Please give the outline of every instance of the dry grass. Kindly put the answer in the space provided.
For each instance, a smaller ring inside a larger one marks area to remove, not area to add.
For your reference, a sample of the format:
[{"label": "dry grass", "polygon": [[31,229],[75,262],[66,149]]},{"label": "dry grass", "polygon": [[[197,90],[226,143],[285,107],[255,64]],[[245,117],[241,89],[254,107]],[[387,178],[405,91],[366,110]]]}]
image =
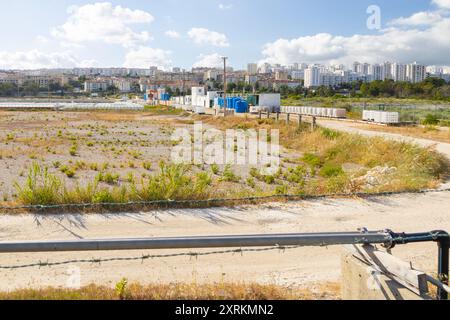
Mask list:
[{"label": "dry grass", "polygon": [[153,115],[159,116],[164,115],[169,115],[178,116],[187,115],[189,114],[180,109],[175,109],[177,108],[161,105],[157,106],[146,106],[145,108],[145,112],[150,114]]},{"label": "dry grass", "polygon": [[164,285],[156,284],[145,286],[138,284],[128,284],[123,280],[117,284],[115,289],[103,286],[90,285],[77,290],[52,288],[48,288],[37,290],[29,289],[0,293],[0,300],[335,300],[340,299],[340,285],[334,283],[322,285],[313,290],[303,289],[292,289],[271,285],[225,283],[200,285],[198,284],[172,284]]},{"label": "dry grass", "polygon": [[[56,204],[81,203],[94,204],[98,211],[99,203],[112,202],[122,204],[131,201],[176,200],[201,200],[213,198],[239,198],[290,195],[298,197],[362,192],[397,191],[413,191],[437,186],[441,178],[449,172],[445,158],[431,149],[425,149],[406,143],[388,141],[381,138],[371,138],[319,128],[312,132],[309,124],[298,127],[294,124],[288,125],[283,121],[277,122],[273,119],[260,120],[248,117],[236,117],[218,118],[210,116],[195,116],[183,118],[178,115],[155,116],[150,112],[77,112],[60,114],[46,113],[15,114],[12,120],[23,122],[22,129],[3,133],[3,146],[0,155],[3,160],[0,170],[6,177],[0,186],[4,195],[3,202],[22,204]],[[278,172],[269,177],[255,173],[258,169],[250,166],[226,168],[204,165],[188,167],[183,175],[192,177],[193,186],[197,180],[208,188],[179,187],[160,190],[161,183],[158,179],[157,163],[162,160],[169,161],[172,144],[170,137],[175,127],[191,125],[197,120],[219,129],[279,129],[280,141],[285,148],[282,152],[282,162]],[[373,168],[386,166],[397,170],[375,186],[367,184],[364,176]],[[41,168],[48,168],[53,182],[47,188],[40,174],[27,181],[27,174],[33,162],[37,162]],[[44,132],[28,127],[30,121],[45,121]],[[96,178],[100,173],[117,176],[113,183]],[[194,206],[208,206],[231,203],[206,202]],[[93,153],[96,157],[95,167],[91,166]],[[53,121],[66,123],[55,128]],[[198,175],[202,172],[207,172],[209,177]],[[155,112],[166,113],[165,108]],[[123,210],[122,206],[115,210]],[[76,145],[76,150],[70,150]]]},{"label": "dry grass", "polygon": [[421,127],[393,127],[370,125],[359,126],[359,128],[372,131],[394,133],[412,137],[427,139],[441,142],[450,143],[450,130],[440,129],[436,127],[431,126]]},{"label": "dry grass", "polygon": [[[410,143],[387,140],[380,137],[368,138],[361,135],[339,132],[328,129],[320,128],[312,132],[309,124],[299,127],[292,125],[288,125],[283,121],[277,122],[273,119],[254,120],[249,118],[231,117],[224,118],[202,117],[199,120],[222,129],[278,129],[280,133],[280,144],[286,148],[305,154],[311,154],[319,160],[320,164],[316,169],[327,167],[333,167],[339,169],[345,164],[351,164],[361,166],[362,170],[356,174],[360,176],[364,174],[370,169],[380,166],[387,166],[397,168],[396,173],[391,177],[390,181],[370,190],[364,190],[362,186],[353,184],[350,175],[339,175],[335,177],[316,177],[308,182],[303,191],[307,195],[342,193],[349,193],[363,191],[374,192],[395,191],[414,191],[426,188],[434,188],[440,183],[441,179],[447,176],[449,172],[449,164],[447,159],[432,148],[424,148]],[[305,166],[305,161],[297,160]]]}]

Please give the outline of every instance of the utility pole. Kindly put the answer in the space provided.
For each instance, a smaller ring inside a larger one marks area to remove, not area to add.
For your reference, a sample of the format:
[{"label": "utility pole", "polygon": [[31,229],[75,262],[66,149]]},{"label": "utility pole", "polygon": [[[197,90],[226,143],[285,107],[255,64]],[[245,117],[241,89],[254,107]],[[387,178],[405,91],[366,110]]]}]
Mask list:
[{"label": "utility pole", "polygon": [[227,103],[227,76],[226,63],[228,58],[226,57],[222,57],[222,58],[224,62],[224,71],[223,75],[224,81],[224,115],[226,118],[227,112],[228,111],[227,108],[228,108]]}]

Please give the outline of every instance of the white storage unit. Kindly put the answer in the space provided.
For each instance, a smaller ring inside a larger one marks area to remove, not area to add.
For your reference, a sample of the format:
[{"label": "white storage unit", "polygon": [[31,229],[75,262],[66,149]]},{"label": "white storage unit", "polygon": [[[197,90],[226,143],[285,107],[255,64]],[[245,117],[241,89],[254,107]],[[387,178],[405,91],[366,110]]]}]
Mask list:
[{"label": "white storage unit", "polygon": [[[215,91],[208,91],[206,95],[207,99],[205,107],[208,108],[213,108],[215,105],[215,101],[220,97],[220,93]],[[218,103],[217,104],[218,106]]]},{"label": "white storage unit", "polygon": [[364,110],[363,113],[363,121],[365,121],[383,124],[398,124],[400,121],[398,112],[375,111],[369,110]]},{"label": "white storage unit", "polygon": [[282,106],[281,108],[281,112],[285,113],[298,114],[312,116],[320,117],[339,118],[346,118],[346,109],[326,108],[303,107]]},{"label": "white storage unit", "polygon": [[281,95],[279,94],[260,94],[259,97],[259,107],[265,108],[265,110],[270,110],[268,111],[276,112],[280,110],[281,102]]},{"label": "white storage unit", "polygon": [[59,109],[64,110],[71,110],[69,109],[76,110],[144,110],[144,106],[139,104],[127,102],[118,102],[114,103],[61,103],[57,105]]}]

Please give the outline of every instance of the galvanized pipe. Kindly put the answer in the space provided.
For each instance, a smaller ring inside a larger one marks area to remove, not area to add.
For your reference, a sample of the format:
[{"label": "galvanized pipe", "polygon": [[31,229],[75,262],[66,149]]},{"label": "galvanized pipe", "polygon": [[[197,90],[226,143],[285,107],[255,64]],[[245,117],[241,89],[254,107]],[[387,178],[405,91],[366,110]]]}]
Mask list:
[{"label": "galvanized pipe", "polygon": [[352,244],[381,244],[390,243],[392,240],[390,233],[378,232],[359,233],[357,232],[349,232],[347,233],[328,233],[294,234],[258,235],[224,236],[185,237],[130,239],[80,240],[56,241],[33,241],[11,242],[0,242],[0,253],[37,252],[89,251],[143,250],[160,249],[180,249],[203,248],[234,248],[257,247],[286,246],[326,246]]},{"label": "galvanized pipe", "polygon": [[[450,242],[450,238],[448,233],[441,233],[441,235],[447,235],[438,240],[438,270],[439,280],[445,285],[449,285],[449,260]],[[440,300],[448,300],[448,292],[442,288],[438,288],[438,296]]]}]

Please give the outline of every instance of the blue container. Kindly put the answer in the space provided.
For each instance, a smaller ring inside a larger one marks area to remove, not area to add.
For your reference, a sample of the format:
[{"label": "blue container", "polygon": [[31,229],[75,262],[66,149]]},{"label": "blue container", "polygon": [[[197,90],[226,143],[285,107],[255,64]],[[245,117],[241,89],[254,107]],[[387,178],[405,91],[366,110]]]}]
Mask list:
[{"label": "blue container", "polygon": [[236,107],[235,109],[236,113],[247,113],[248,111],[248,105],[247,101],[243,100],[241,100],[236,103]]},{"label": "blue container", "polygon": [[237,104],[242,100],[238,97],[234,97],[236,98],[233,98],[233,102],[232,109],[236,109],[235,110],[237,109]]},{"label": "blue container", "polygon": [[164,101],[169,101],[170,99],[170,94],[166,93],[162,93],[164,94],[161,94],[161,100]]}]

